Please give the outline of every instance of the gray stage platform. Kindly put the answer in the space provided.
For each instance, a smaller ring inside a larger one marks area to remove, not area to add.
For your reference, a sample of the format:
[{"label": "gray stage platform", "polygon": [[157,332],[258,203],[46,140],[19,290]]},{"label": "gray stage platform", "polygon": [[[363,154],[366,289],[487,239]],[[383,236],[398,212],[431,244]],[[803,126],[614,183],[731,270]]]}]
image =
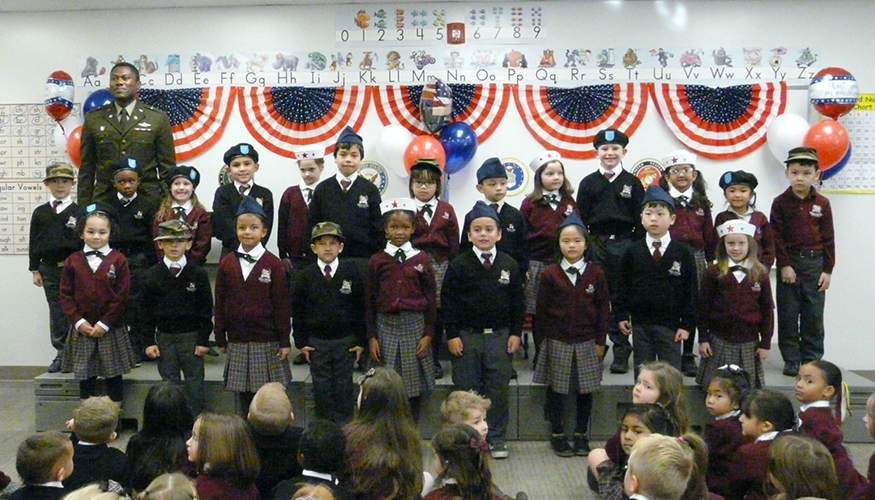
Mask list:
[{"label": "gray stage platform", "polygon": [[[507,438],[513,440],[543,440],[548,434],[548,427],[543,417],[544,386],[533,384],[530,361],[518,360],[514,363],[520,378],[512,382],[510,389],[510,419]],[[46,374],[34,378],[37,430],[64,429],[64,424],[78,404],[78,385],[69,374]],[[604,440],[615,432],[622,408],[631,401],[632,374],[618,375],[611,374],[605,369],[601,391],[596,394],[590,428],[590,439]],[[875,383],[844,369],[844,381],[850,386],[853,415],[843,426],[846,442],[872,442],[862,421],[867,399],[875,390]],[[151,385],[160,380],[155,363],[147,363],[125,376],[124,418],[139,422],[142,417],[142,404]],[[207,400],[213,411],[235,412],[235,395],[222,389],[224,357],[212,357],[206,359]],[[308,367],[304,366],[292,366],[293,378],[289,391],[296,417],[296,425],[304,426],[312,415],[313,405]],[[450,362],[443,361],[446,377],[438,381],[437,388],[423,409],[420,428],[425,438],[430,438],[439,428],[439,405],[452,390]],[[797,405],[794,392],[795,379],[781,375],[782,362],[775,345],[771,357],[765,362],[766,385],[786,394]],[[701,427],[709,419],[704,407],[704,393],[691,378],[686,378],[691,422]]]}]

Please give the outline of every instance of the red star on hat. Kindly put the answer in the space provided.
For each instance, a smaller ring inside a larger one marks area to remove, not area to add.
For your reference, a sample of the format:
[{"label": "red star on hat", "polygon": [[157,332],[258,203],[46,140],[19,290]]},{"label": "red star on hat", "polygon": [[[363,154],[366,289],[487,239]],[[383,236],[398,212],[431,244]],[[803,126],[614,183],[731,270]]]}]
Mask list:
[{"label": "red star on hat", "polygon": [[673,157],[672,159],[672,163],[676,163],[678,162],[678,158],[677,157]]},{"label": "red star on hat", "polygon": [[393,208],[397,208],[398,206],[398,205],[397,201],[393,201],[392,206]]},{"label": "red star on hat", "polygon": [[726,230],[727,233],[733,233],[734,231],[734,226],[731,225],[727,227]]}]

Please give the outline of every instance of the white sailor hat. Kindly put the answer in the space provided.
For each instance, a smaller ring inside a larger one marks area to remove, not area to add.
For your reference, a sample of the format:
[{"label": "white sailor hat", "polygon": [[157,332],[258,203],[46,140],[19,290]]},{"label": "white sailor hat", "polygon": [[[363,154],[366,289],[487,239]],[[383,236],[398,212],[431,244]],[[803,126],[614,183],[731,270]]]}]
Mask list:
[{"label": "white sailor hat", "polygon": [[716,228],[719,237],[723,237],[732,234],[742,234],[753,237],[756,232],[756,226],[740,219],[733,219],[722,224]]},{"label": "white sailor hat", "polygon": [[396,198],[384,201],[381,205],[381,213],[384,214],[391,211],[398,210],[404,210],[416,213],[416,206],[414,201],[409,198]]},{"label": "white sailor hat", "polygon": [[313,160],[322,159],[324,156],[324,149],[310,149],[308,150],[298,150],[294,152],[295,156],[297,160]]},{"label": "white sailor hat", "polygon": [[557,161],[561,162],[562,159],[560,154],[557,151],[548,150],[543,152],[538,156],[531,161],[529,165],[530,169],[535,172],[542,166],[547,163],[553,161]]},{"label": "white sailor hat", "polygon": [[665,167],[665,171],[668,172],[672,167],[680,165],[691,165],[695,167],[697,159],[697,155],[685,150],[678,150],[671,153],[662,160]]}]

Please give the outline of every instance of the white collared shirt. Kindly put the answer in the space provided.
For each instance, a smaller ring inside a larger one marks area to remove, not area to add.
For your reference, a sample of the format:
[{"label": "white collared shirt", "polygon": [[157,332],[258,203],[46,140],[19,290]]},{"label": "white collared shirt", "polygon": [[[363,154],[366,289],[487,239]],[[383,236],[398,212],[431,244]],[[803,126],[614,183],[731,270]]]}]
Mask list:
[{"label": "white collared shirt", "polygon": [[[580,275],[582,275],[586,267],[586,262],[582,259],[573,264],[567,261],[567,259],[563,258],[560,263],[561,268],[562,268],[566,275],[572,283],[572,284],[576,285],[576,282]],[[568,272],[568,269],[572,267],[577,268],[579,274],[572,274]]]},{"label": "white collared shirt", "polygon": [[826,401],[820,400],[821,401],[816,401],[806,404],[801,405],[799,413],[803,413],[805,411],[810,408],[830,408],[830,401]]},{"label": "white collared shirt", "polygon": [[400,247],[395,246],[391,242],[387,242],[387,244],[384,251],[388,254],[394,258],[396,252],[400,249],[404,252],[406,259],[409,259],[418,254],[420,251],[414,248],[410,242],[408,241]]},{"label": "white collared shirt", "polygon": [[[661,255],[664,255],[668,246],[671,241],[670,232],[665,232],[667,233],[658,239],[661,243],[660,248]],[[648,232],[645,237],[646,243],[652,256],[654,252],[653,242],[657,241],[657,239],[652,237]]]},{"label": "white collared shirt", "polygon": [[336,273],[339,266],[339,258],[335,258],[331,263],[326,263],[320,259],[317,258],[317,263],[322,274],[324,275],[325,266],[329,266],[331,270],[331,276],[334,277]]},{"label": "white collared shirt", "polygon": [[555,196],[555,201],[549,201],[550,204],[553,209],[557,208],[562,198],[562,197],[558,190],[556,191],[552,191],[542,190],[542,198],[545,200],[550,200],[550,196]]},{"label": "white collared shirt", "polygon": [[725,419],[739,416],[741,414],[741,410],[734,410],[719,416],[715,417],[715,421],[719,421]]},{"label": "white collared shirt", "polygon": [[164,264],[167,266],[168,270],[170,270],[172,265],[177,265],[180,269],[180,273],[187,263],[187,260],[184,254],[178,261],[172,261],[165,255],[163,259]]},{"label": "white collared shirt", "polygon": [[133,201],[137,198],[138,195],[136,191],[135,191],[133,195],[129,197],[126,197],[122,195],[123,194],[117,192],[117,196],[120,202],[124,205],[124,199],[127,198],[129,203]]},{"label": "white collared shirt", "polygon": [[749,223],[752,215],[756,212],[752,207],[748,206],[745,213],[740,215],[736,212],[731,207],[726,211],[734,216]]},{"label": "white collared shirt", "polygon": [[770,431],[772,432],[767,432],[758,437],[754,442],[770,441],[774,440],[777,436],[779,432],[777,431]]},{"label": "white collared shirt", "polygon": [[50,207],[53,201],[61,201],[57,208],[54,208],[55,213],[57,214],[62,212],[68,207],[72,204],[72,198],[69,194],[68,196],[62,199],[58,199],[54,198],[49,202]]},{"label": "white collared shirt", "polygon": [[355,182],[358,176],[357,172],[353,173],[352,175],[348,177],[344,177],[341,173],[338,172],[335,176],[336,180],[342,189],[343,187],[341,183],[341,182],[344,178],[345,179],[349,180],[351,184],[350,186]]},{"label": "white collared shirt", "polygon": [[692,186],[690,186],[687,190],[682,192],[678,190],[673,186],[670,183],[668,192],[671,197],[676,199],[682,196],[686,196],[687,202],[691,200],[694,193]]},{"label": "white collared shirt", "polygon": [[[302,196],[306,204],[309,206],[310,201],[312,200],[312,196],[315,189],[315,185],[311,186],[307,185],[302,179],[299,184],[299,188],[301,191]],[[308,190],[309,192],[309,198],[308,195]]]},{"label": "white collared shirt", "polygon": [[304,469],[302,471],[302,475],[308,477],[312,477],[316,478],[323,479],[330,482],[335,485],[338,484],[337,480],[330,474],[320,473],[312,470]]},{"label": "white collared shirt", "polygon": [[500,213],[505,203],[505,200],[503,199],[499,201],[495,202],[489,201],[490,200],[483,198],[484,203],[485,203],[491,207],[491,205],[496,204],[497,206],[496,212]]},{"label": "white collared shirt", "polygon": [[51,481],[49,482],[43,483],[35,485],[35,486],[44,487],[63,488],[64,487],[61,481]]},{"label": "white collared shirt", "polygon": [[[623,165],[621,164],[610,170],[614,175],[609,179],[611,183],[615,181],[624,170]],[[606,169],[599,165],[599,171],[602,176],[608,171],[610,171]]]},{"label": "white collared shirt", "polygon": [[257,261],[251,263],[242,258],[238,258],[242,272],[244,281],[246,280],[260,258],[266,251],[263,245],[260,243],[249,252],[243,251],[242,245],[238,246],[238,252],[246,254],[255,259]]},{"label": "white collared shirt", "polygon": [[490,261],[493,265],[495,263],[497,251],[496,253],[496,248],[494,245],[491,249],[485,250],[481,250],[474,246],[473,249],[474,252],[481,264],[483,264],[484,260],[481,254],[487,253],[491,254]]},{"label": "white collared shirt", "polygon": [[426,202],[423,202],[417,199],[414,199],[416,208],[419,214],[425,206],[430,206],[432,213],[422,212],[423,217],[429,225],[430,225],[436,212],[437,206],[437,199],[433,197],[432,199]]},{"label": "white collared shirt", "polygon": [[[253,183],[251,180],[249,183],[245,184],[246,188],[246,189],[243,196],[248,195],[251,190]],[[235,180],[233,183],[235,187],[239,194],[240,188],[241,186],[245,185]]]},{"label": "white collared shirt", "polygon": [[189,198],[189,200],[185,202],[186,203],[180,205],[180,204],[174,201],[171,207],[171,211],[175,211],[177,207],[182,207],[185,211],[186,216],[191,213],[193,209],[193,205],[191,200]]}]

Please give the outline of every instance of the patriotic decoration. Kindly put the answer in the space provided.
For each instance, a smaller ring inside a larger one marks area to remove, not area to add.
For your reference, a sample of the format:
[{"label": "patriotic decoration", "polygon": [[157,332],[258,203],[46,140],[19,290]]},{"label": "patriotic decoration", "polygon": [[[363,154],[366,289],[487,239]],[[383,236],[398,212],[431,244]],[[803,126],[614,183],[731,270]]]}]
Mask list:
[{"label": "patriotic decoration", "polygon": [[348,125],[355,129],[359,129],[364,120],[369,102],[370,87],[269,87],[235,88],[239,98],[239,111],[247,129],[257,142],[276,154],[295,159],[295,151],[306,148],[310,150],[323,148],[326,155],[333,153],[336,139],[344,127]]},{"label": "patriotic decoration", "polygon": [[[465,122],[476,132],[479,144],[483,144],[492,135],[504,116],[509,98],[509,93],[504,85],[494,84],[449,84],[452,94],[452,122]],[[430,132],[422,121],[418,107],[424,86],[403,86],[381,86],[373,89],[374,103],[381,122],[385,126],[392,124],[400,124],[416,135],[429,134]]]},{"label": "patriotic decoration", "polygon": [[726,160],[738,158],[748,154],[760,147],[766,140],[766,132],[773,119],[785,111],[787,93],[787,82],[721,87],[661,83],[651,87],[653,100],[661,117],[678,140],[688,148],[705,157],[718,160]]},{"label": "patriotic decoration", "polygon": [[631,137],[642,121],[647,108],[647,90],[652,84],[626,83],[565,88],[527,85],[518,85],[514,96],[517,108],[523,122],[531,134],[543,147],[557,151],[567,158],[582,159],[592,159],[596,157],[592,143],[598,132],[606,128],[616,128]]},{"label": "patriotic decoration", "polygon": [[220,87],[213,88],[192,88],[164,90],[160,89],[141,89],[139,93],[141,100],[145,103],[163,111],[168,115],[171,124],[175,147],[177,161],[186,161],[207,151],[221,139],[236,96],[231,89]]}]

